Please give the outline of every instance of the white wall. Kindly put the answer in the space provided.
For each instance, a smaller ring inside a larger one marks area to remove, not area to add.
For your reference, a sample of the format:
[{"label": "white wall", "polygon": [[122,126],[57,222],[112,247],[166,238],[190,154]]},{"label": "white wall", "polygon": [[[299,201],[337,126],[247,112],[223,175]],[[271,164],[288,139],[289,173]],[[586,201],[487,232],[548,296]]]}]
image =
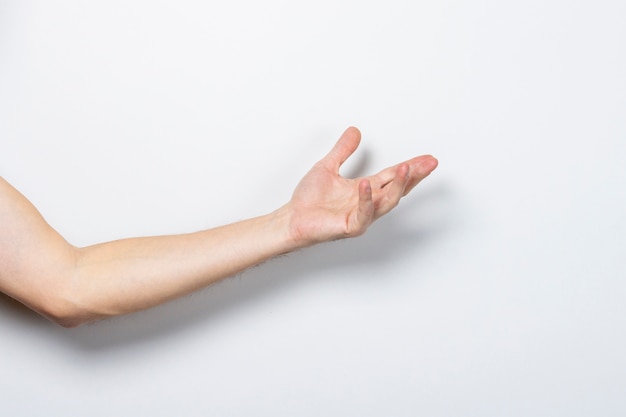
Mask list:
[{"label": "white wall", "polygon": [[326,0],[305,3],[278,0],[217,2],[183,1],[4,1],[0,2],[0,174],[30,198],[53,226],[77,246],[129,236],[191,231],[268,212],[281,205],[309,166],[323,156],[346,126],[357,125],[364,134],[363,146],[346,173],[368,173],[420,153],[433,153],[441,165],[391,216],[381,221],[362,239],[325,245],[275,260],[192,296],[149,311],[72,330],[58,328],[5,297],[0,297],[0,416],[135,416],[240,416],[623,416],[626,412],[626,222],[624,213],[626,200],[626,4],[622,1],[370,1]]}]

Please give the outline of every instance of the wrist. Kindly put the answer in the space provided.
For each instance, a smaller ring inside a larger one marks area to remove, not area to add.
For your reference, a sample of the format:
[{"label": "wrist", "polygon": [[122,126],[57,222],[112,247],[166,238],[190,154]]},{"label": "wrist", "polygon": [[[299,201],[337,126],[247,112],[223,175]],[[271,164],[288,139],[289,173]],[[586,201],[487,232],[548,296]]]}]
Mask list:
[{"label": "wrist", "polygon": [[316,242],[307,238],[300,228],[297,227],[297,222],[294,221],[295,213],[290,202],[275,211],[271,214],[273,227],[278,230],[286,249],[285,253],[293,251],[314,245]]}]

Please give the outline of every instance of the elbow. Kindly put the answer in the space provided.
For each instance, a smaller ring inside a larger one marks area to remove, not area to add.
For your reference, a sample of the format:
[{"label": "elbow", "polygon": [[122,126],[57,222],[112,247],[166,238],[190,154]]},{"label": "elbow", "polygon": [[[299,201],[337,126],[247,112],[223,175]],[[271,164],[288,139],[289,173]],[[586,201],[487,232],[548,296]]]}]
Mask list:
[{"label": "elbow", "polygon": [[54,323],[62,327],[70,329],[71,328],[75,328],[81,326],[81,325],[89,322],[91,320],[87,320],[77,315],[69,314],[62,314],[58,315],[47,315],[47,318],[51,320]]},{"label": "elbow", "polygon": [[75,328],[87,323],[94,321],[98,318],[94,311],[86,301],[77,288],[71,286],[61,284],[51,288],[39,298],[39,302],[34,303],[36,306],[35,310],[42,315],[54,323],[65,328]]},{"label": "elbow", "polygon": [[90,313],[90,309],[85,307],[84,303],[80,302],[80,295],[73,291],[67,291],[65,285],[58,281],[50,285],[32,287],[21,294],[12,294],[12,297],[42,316],[54,323],[65,328],[75,328],[92,321],[97,318],[94,314]]},{"label": "elbow", "polygon": [[67,264],[67,268],[54,274],[57,279],[46,280],[50,284],[45,298],[42,304],[43,308],[40,312],[47,318],[54,323],[65,328],[75,328],[94,321],[104,316],[98,314],[93,297],[89,297],[90,291],[84,286],[85,278],[77,273],[76,265],[78,253],[75,249],[72,255],[72,262]]},{"label": "elbow", "polygon": [[64,297],[51,296],[46,299],[41,308],[37,309],[39,313],[54,323],[65,328],[75,328],[91,321],[88,314],[85,313],[84,309],[78,308],[76,304]]}]

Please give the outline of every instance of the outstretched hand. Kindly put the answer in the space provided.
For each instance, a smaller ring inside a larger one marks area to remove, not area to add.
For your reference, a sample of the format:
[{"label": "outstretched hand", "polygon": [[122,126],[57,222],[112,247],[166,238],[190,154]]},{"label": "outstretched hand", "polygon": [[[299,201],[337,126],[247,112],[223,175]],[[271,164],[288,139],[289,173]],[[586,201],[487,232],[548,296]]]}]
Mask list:
[{"label": "outstretched hand", "polygon": [[373,222],[396,207],[402,197],[408,194],[414,187],[437,167],[438,161],[430,155],[419,156],[383,170],[375,175],[354,179],[344,178],[339,173],[340,167],[354,152],[359,146],[361,135],[357,128],[350,127],[342,135],[329,154],[313,166],[297,186],[289,203],[291,213],[290,231],[292,238],[302,246],[306,246],[320,242],[358,236],[364,233]]}]

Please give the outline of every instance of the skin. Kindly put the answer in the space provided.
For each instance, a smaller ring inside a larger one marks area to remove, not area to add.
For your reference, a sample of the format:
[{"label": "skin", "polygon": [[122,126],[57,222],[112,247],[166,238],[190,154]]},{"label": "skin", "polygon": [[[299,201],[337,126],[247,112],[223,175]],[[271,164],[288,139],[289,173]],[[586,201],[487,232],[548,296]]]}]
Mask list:
[{"label": "skin", "polygon": [[416,185],[436,168],[437,160],[429,155],[423,155],[385,169],[375,175],[354,179],[339,176],[339,168],[359,146],[361,134],[352,126],[344,132],[329,154],[313,166],[297,186],[289,202],[272,213],[224,226],[189,234],[124,239],[82,248],[72,246],[48,224],[34,206],[0,176],[0,290],[56,323],[66,327],[75,327],[84,323],[148,308],[197,290],[273,257],[323,242],[362,235],[373,222],[393,209]]}]

